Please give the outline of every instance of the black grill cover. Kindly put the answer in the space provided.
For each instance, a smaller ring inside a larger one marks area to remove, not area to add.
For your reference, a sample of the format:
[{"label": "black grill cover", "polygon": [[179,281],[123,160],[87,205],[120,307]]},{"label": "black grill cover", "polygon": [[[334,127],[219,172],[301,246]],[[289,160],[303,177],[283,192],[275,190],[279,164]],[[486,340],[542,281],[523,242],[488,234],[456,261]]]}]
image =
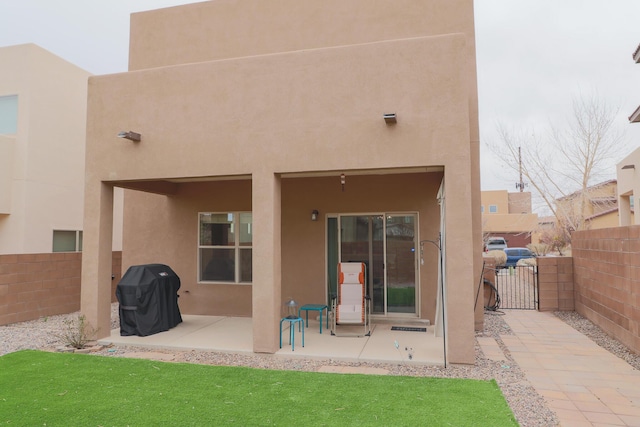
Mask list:
[{"label": "black grill cover", "polygon": [[160,264],[149,264],[130,267],[117,285],[116,294],[119,303],[120,329],[121,336],[129,336],[133,335],[146,336],[168,330],[182,322],[182,320],[177,301],[178,297],[177,292],[180,287],[180,279],[170,267]]}]

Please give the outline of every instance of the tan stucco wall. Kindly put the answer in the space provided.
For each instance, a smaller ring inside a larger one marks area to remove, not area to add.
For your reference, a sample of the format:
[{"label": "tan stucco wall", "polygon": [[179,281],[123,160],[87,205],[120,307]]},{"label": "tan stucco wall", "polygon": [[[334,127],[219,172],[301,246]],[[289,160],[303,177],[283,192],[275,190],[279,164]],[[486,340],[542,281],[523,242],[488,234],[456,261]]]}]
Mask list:
[{"label": "tan stucco wall", "polygon": [[597,229],[615,227],[619,225],[619,214],[617,210],[609,213],[605,214],[592,218],[589,222],[589,229]]},{"label": "tan stucco wall", "polygon": [[488,191],[481,191],[481,204],[484,208],[484,214],[490,214],[489,206],[494,205],[497,207],[497,212],[494,214],[509,214],[508,193],[506,190],[492,190]]},{"label": "tan stucco wall", "polygon": [[[640,224],[640,154],[640,148],[635,150],[617,164],[616,170],[617,180],[617,186],[618,204],[620,213],[619,220],[619,225],[627,225]],[[634,212],[631,212],[630,202],[630,198],[634,198]],[[621,169],[626,165],[630,165],[634,166],[633,168]]]},{"label": "tan stucco wall", "polygon": [[[482,227],[484,234],[488,236],[495,235],[500,235],[506,237],[506,234],[515,234],[520,233],[526,236],[538,227],[538,215],[531,213],[531,193],[527,192],[523,192],[511,193],[506,190],[481,191],[481,199],[484,210],[482,214]],[[491,213],[489,209],[490,205],[494,205],[498,208],[496,213]]]},{"label": "tan stucco wall", "polygon": [[[17,254],[46,253],[52,251],[53,230],[83,230],[84,188],[87,92],[89,73],[34,44],[0,47],[0,96],[18,95],[18,127],[16,135],[0,135],[0,254]],[[117,197],[119,213],[116,217],[114,250],[121,250],[122,206],[122,194]]]},{"label": "tan stucco wall", "polygon": [[[312,239],[318,239],[318,223],[306,223],[310,209],[335,205],[336,213],[367,211],[407,205],[408,194],[418,198],[411,210],[421,211],[421,227],[431,240],[440,223],[427,219],[438,207],[435,201],[436,181],[429,178],[420,189],[393,173],[445,171],[447,250],[452,255],[446,266],[450,287],[447,293],[449,349],[452,363],[473,363],[473,286],[481,271],[481,241],[476,80],[472,1],[441,1],[392,3],[363,1],[295,2],[282,0],[275,2],[217,1],[134,15],[132,23],[130,73],[90,78],[87,141],[87,170],[85,251],[95,255],[84,259],[87,268],[83,272],[83,306],[100,326],[107,320],[100,301],[105,300],[104,254],[113,203],[110,186],[153,189],[169,196],[127,194],[123,256],[123,268],[147,259],[176,265],[188,286],[193,286],[196,246],[190,236],[197,232],[197,209],[219,209],[234,186],[245,186],[230,205],[237,211],[249,203],[254,217],[253,284],[226,289],[227,307],[216,301],[216,291],[198,286],[196,291],[204,300],[180,303],[199,311],[206,304],[251,314],[254,320],[254,351],[274,352],[283,294],[298,286],[288,273],[307,281],[312,278],[295,260],[315,260],[314,271],[324,267],[317,245],[300,252],[302,241],[290,233],[298,227]],[[300,204],[304,186],[338,178],[341,172],[347,174],[348,197],[340,204],[325,191],[312,192],[317,202],[311,207]],[[163,231],[174,247],[145,246],[146,255],[135,253],[145,239],[160,239],[151,226],[142,224],[150,219],[169,226]],[[209,184],[183,183],[205,178],[224,179],[224,193],[208,192]],[[135,143],[115,138],[120,130],[140,131],[143,141]],[[381,115],[392,112],[398,115],[397,125],[385,125]],[[135,199],[144,206],[136,219],[128,204]],[[425,301],[422,315],[429,316],[435,302]],[[317,289],[302,292],[302,298],[317,298]],[[395,190],[381,193],[389,181],[398,184]],[[433,272],[424,272],[426,284],[433,280]],[[296,21],[298,26],[281,25],[281,20]],[[306,212],[296,226],[297,211]],[[176,227],[183,232],[170,237]],[[385,180],[375,175],[390,174]]]},{"label": "tan stucco wall", "polygon": [[[326,0],[322,1],[272,0],[267,2],[260,0],[217,0],[133,14],[131,18],[130,53],[129,68],[135,70],[224,59],[366,43],[370,42],[455,33],[466,33],[470,43],[474,43],[472,0],[434,0],[417,2],[412,0]],[[475,45],[469,52],[474,65],[468,72],[475,74]]]},{"label": "tan stucco wall", "polygon": [[1,155],[12,156],[5,160],[13,166],[10,174],[6,172],[0,174],[0,188],[9,189],[9,195],[1,197],[5,208],[0,216],[0,253],[7,254],[38,253],[52,252],[52,230],[82,230],[82,225],[87,85],[89,73],[33,44],[27,44],[0,48],[0,96],[18,95],[18,126],[13,143],[3,138]]},{"label": "tan stucco wall", "polygon": [[491,234],[494,233],[513,233],[520,232],[527,233],[535,230],[538,224],[538,218],[537,214],[488,214],[483,216],[483,225],[485,233]]}]

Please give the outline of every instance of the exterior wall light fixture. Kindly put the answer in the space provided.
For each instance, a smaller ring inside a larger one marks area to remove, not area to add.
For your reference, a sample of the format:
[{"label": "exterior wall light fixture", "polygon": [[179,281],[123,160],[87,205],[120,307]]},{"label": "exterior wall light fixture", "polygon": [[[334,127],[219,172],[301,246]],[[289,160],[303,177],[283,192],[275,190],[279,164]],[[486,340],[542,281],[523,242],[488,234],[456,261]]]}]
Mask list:
[{"label": "exterior wall light fixture", "polygon": [[311,213],[311,220],[313,221],[317,221],[318,219],[319,211],[314,209]]},{"label": "exterior wall light fixture", "polygon": [[344,173],[343,172],[340,176],[340,179],[342,190],[343,193],[344,191],[346,181],[346,177]]},{"label": "exterior wall light fixture", "polygon": [[635,165],[633,164],[627,164],[629,165],[625,165],[620,169],[635,169]]},{"label": "exterior wall light fixture", "polygon": [[130,131],[120,131],[117,136],[121,138],[127,139],[134,142],[138,142],[141,141],[141,134],[139,133],[134,132]]},{"label": "exterior wall light fixture", "polygon": [[392,125],[397,123],[397,118],[395,113],[385,113],[383,116],[384,120],[387,125]]}]

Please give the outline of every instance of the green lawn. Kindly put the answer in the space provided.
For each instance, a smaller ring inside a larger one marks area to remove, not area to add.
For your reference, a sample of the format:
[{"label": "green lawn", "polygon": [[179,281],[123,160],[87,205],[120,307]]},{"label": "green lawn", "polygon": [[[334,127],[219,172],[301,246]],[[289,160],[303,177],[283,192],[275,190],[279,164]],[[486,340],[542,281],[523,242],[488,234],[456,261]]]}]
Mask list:
[{"label": "green lawn", "polygon": [[331,374],[200,365],[63,353],[21,351],[0,357],[0,425],[27,426],[252,426],[290,425],[331,426],[517,426],[516,421],[495,381],[364,375]]}]

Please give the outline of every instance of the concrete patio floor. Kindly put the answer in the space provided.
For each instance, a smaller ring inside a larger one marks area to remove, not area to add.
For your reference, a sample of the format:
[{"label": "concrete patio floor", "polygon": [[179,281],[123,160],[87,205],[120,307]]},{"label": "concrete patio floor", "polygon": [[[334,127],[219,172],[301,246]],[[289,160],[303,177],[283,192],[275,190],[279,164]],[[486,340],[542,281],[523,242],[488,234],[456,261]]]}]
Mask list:
[{"label": "concrete patio floor", "polygon": [[[282,347],[275,354],[289,357],[324,358],[338,360],[387,362],[408,362],[432,365],[444,365],[443,339],[434,336],[434,327],[416,321],[392,321],[388,320],[372,322],[372,332],[370,336],[356,337],[332,336],[324,321],[321,335],[318,320],[310,315],[309,324],[305,329],[305,346],[302,348],[302,336],[298,326],[294,326],[295,350],[289,343],[290,330],[284,323],[282,334]],[[120,336],[120,329],[113,329],[109,337],[99,340],[99,344],[129,345],[149,348],[178,349],[193,349],[226,352],[253,353],[252,318],[191,315],[182,315],[183,322],[168,331],[144,337],[134,336]],[[420,327],[427,328],[427,332],[401,331],[391,331],[392,326]],[[358,327],[357,331],[362,331],[364,327]]]}]

